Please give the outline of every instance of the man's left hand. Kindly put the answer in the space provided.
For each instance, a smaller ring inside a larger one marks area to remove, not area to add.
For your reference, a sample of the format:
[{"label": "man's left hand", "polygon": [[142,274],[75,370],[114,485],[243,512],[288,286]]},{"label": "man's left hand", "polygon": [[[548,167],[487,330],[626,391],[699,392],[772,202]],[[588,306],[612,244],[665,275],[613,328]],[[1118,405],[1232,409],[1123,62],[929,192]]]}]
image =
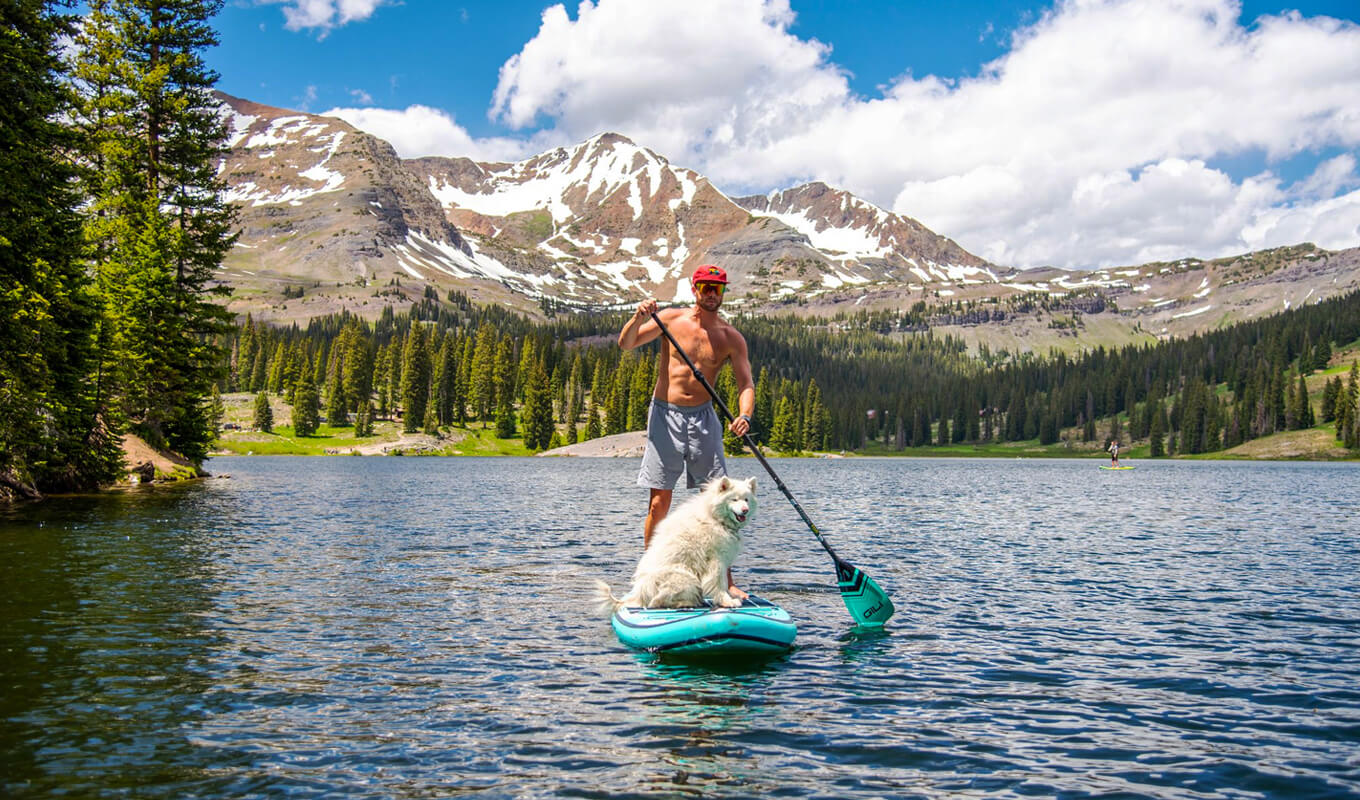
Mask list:
[{"label": "man's left hand", "polygon": [[750,424],[746,418],[742,416],[737,416],[729,425],[729,429],[734,435],[743,436],[750,432],[751,428]]}]

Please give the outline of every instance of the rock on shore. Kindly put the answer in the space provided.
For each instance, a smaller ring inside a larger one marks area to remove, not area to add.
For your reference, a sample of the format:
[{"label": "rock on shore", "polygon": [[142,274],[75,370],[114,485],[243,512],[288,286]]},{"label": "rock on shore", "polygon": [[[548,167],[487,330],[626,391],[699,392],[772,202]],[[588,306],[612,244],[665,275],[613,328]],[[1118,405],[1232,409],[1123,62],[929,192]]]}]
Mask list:
[{"label": "rock on shore", "polygon": [[641,457],[645,447],[646,431],[632,431],[604,437],[541,452],[537,456],[608,457]]}]

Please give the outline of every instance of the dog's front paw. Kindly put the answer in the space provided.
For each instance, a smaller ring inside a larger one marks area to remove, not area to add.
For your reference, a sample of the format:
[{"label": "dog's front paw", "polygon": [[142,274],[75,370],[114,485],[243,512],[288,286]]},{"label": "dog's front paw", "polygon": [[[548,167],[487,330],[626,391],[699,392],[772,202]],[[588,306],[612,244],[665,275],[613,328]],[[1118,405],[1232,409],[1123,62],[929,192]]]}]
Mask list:
[{"label": "dog's front paw", "polygon": [[715,600],[718,605],[725,608],[736,608],[742,606],[742,601],[724,593],[717,596]]}]

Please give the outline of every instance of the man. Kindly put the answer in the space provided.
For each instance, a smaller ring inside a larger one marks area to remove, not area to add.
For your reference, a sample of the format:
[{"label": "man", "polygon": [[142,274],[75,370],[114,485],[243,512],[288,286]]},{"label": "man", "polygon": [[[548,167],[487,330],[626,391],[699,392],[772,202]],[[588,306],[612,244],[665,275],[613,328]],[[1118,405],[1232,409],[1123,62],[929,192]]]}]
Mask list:
[{"label": "man", "polygon": [[[655,525],[669,513],[674,488],[683,471],[690,489],[711,478],[726,474],[722,440],[722,427],[710,395],[666,338],[661,338],[661,364],[648,417],[647,442],[637,485],[651,489],[644,529],[644,549],[650,542]],[[746,342],[739,332],[717,314],[729,280],[721,267],[706,265],[696,268],[690,280],[696,299],[693,308],[659,310],[654,297],[642,301],[619,335],[619,345],[630,350],[662,336],[652,314],[657,313],[679,345],[714,387],[722,365],[730,360],[738,392],[739,415],[728,428],[740,437],[750,431],[755,395]],[[728,570],[728,593],[740,601],[748,595],[734,585]]]},{"label": "man", "polygon": [[1113,440],[1107,450],[1111,455],[1111,466],[1115,467],[1119,467],[1119,457],[1118,455],[1120,447],[1118,440]]}]

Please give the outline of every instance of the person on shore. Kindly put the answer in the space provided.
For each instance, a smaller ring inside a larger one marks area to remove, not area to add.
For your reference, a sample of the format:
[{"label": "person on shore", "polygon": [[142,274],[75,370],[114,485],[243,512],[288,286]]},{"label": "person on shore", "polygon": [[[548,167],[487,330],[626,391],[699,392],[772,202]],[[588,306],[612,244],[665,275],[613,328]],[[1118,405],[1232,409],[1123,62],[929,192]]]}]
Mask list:
[{"label": "person on shore", "polygon": [[[691,489],[712,478],[726,474],[722,426],[710,395],[666,338],[660,338],[661,362],[649,412],[646,445],[637,484],[651,491],[644,526],[644,550],[649,543],[656,525],[670,510],[674,488],[683,472]],[[619,334],[619,345],[627,351],[662,337],[660,327],[652,317],[655,313],[712,386],[716,385],[718,373],[725,363],[731,362],[738,393],[739,415],[728,426],[734,435],[743,436],[751,430],[755,393],[745,338],[718,314],[729,281],[723,268],[706,265],[696,268],[690,279],[695,298],[693,307],[660,310],[656,298],[644,299]],[[740,601],[748,595],[733,584],[730,569],[727,576],[728,593]]]},{"label": "person on shore", "polygon": [[1120,447],[1118,440],[1112,440],[1108,449],[1108,451],[1111,455],[1111,467],[1119,467],[1119,457],[1118,455]]}]

